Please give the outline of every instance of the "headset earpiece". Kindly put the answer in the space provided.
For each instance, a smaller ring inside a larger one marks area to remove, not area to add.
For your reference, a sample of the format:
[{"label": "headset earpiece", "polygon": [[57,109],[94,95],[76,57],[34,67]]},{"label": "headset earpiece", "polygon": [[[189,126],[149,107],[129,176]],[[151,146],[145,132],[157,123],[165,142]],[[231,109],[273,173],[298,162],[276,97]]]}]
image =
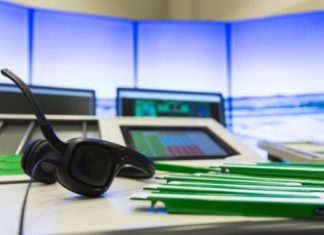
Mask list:
[{"label": "headset earpiece", "polygon": [[46,162],[46,158],[58,158],[58,154],[54,152],[47,142],[46,140],[36,140],[28,144],[24,152],[21,163],[22,164],[22,168],[27,175],[31,176],[33,169],[39,161],[43,161],[37,168],[33,176],[34,180],[47,184],[51,184],[56,182],[55,171],[55,167],[53,164]]},{"label": "headset earpiece", "polygon": [[[145,156],[135,151],[120,145],[98,139],[93,139],[75,138],[68,141],[68,145],[63,157],[57,167],[55,172],[58,182],[66,188],[76,193],[87,196],[97,196],[107,191],[115,176],[119,173],[119,175],[134,178],[150,178],[154,175],[155,169],[152,161]],[[128,169],[123,170],[124,166]]]}]

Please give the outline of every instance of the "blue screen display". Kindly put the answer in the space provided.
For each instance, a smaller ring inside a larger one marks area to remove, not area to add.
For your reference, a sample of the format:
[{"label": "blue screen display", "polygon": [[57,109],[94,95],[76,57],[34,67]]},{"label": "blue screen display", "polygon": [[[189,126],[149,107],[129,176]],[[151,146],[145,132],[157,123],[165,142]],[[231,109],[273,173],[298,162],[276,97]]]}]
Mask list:
[{"label": "blue screen display", "polygon": [[155,159],[168,159],[205,158],[223,158],[231,155],[234,153],[215,138],[202,129],[189,129],[171,130],[167,128],[153,129],[130,128],[126,133],[129,138],[127,138],[128,146],[146,155]]},{"label": "blue screen display", "polygon": [[[287,121],[297,120],[295,124],[305,123],[316,131],[324,123],[324,87],[322,83],[324,75],[324,12],[317,12],[232,22],[162,21],[134,21],[130,20],[21,7],[10,3],[0,2],[0,65],[11,69],[26,81],[34,85],[90,89],[94,89],[98,98],[96,106],[105,111],[96,113],[114,115],[116,88],[121,87],[175,90],[222,93],[226,100],[226,106],[233,109],[234,125],[237,132],[258,129],[258,123],[262,127],[258,133],[268,133],[279,128],[287,127]],[[289,135],[297,136],[295,125],[289,131]],[[1,79],[0,82],[9,83],[7,79]],[[304,136],[312,131],[302,131]],[[277,132],[272,136],[277,137]]]},{"label": "blue screen display", "polygon": [[226,54],[225,23],[205,22],[147,21],[143,21],[138,23],[138,87],[145,88],[194,91],[215,92],[222,92],[226,97],[228,88],[226,64]]},{"label": "blue screen display", "polygon": [[133,22],[128,20],[121,20],[104,17],[40,10],[36,10],[34,17],[34,25],[33,80],[34,84],[40,85],[95,89],[97,97],[108,97],[113,98],[116,94],[116,87],[121,86],[134,86],[133,37]]},{"label": "blue screen display", "polygon": [[324,92],[323,80],[324,70],[324,13],[311,13],[304,14],[245,21],[232,23],[232,71],[233,87],[232,93],[233,97],[252,96],[292,95],[303,93],[311,93]]},{"label": "blue screen display", "polygon": [[[28,9],[10,4],[0,2],[0,64],[1,68],[7,67],[11,69],[23,79],[27,82],[29,81],[28,75],[29,63],[29,46],[28,23]],[[8,79],[1,78],[0,83],[11,83]]]},{"label": "blue screen display", "polygon": [[324,141],[322,134],[324,130],[324,107],[324,88],[323,84],[324,72],[324,12],[310,13],[236,22],[231,24],[232,32],[231,38],[232,42],[232,86],[234,131],[245,136],[282,141],[305,140]]}]

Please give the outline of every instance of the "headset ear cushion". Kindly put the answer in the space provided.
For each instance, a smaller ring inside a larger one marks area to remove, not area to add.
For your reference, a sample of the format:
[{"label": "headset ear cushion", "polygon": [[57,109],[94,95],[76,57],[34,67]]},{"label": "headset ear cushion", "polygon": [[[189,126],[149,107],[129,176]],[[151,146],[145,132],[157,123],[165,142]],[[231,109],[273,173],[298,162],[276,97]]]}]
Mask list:
[{"label": "headset ear cushion", "polygon": [[[54,152],[49,145],[46,140],[36,140],[28,144],[24,152],[21,163],[22,168],[27,175],[31,176],[34,167],[37,163],[51,154],[52,155],[56,155],[58,154]],[[56,182],[55,171],[55,167],[54,165],[47,162],[42,162],[44,163],[40,163],[33,176],[34,180],[44,183],[49,184]]]}]

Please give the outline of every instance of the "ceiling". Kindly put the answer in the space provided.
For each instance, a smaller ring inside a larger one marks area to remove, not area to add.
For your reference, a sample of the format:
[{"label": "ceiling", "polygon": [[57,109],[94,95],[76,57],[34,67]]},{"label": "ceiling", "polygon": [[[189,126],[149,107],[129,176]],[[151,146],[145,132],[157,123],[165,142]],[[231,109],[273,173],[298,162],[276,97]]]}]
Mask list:
[{"label": "ceiling", "polygon": [[216,20],[229,21],[263,17],[295,13],[324,10],[324,0],[235,0],[2,0],[31,7],[61,10],[68,11],[110,16],[134,19],[169,19],[192,20]]}]

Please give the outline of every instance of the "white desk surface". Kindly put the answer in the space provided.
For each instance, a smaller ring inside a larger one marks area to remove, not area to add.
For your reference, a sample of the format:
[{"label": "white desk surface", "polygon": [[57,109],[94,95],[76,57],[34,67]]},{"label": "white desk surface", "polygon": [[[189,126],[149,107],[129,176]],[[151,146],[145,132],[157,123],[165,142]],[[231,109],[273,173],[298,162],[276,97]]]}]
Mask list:
[{"label": "white desk surface", "polygon": [[[33,183],[27,203],[25,218],[25,234],[89,233],[94,232],[102,232],[124,230],[130,230],[178,225],[186,225],[227,222],[258,220],[268,220],[265,218],[255,218],[239,216],[227,216],[175,214],[169,214],[162,210],[151,210],[149,202],[130,201],[129,197],[136,192],[141,192],[144,185],[150,183],[154,183],[155,180],[141,181],[123,178],[116,178],[108,192],[101,197],[91,199],[78,196],[65,189],[58,184],[44,186],[46,185],[38,183]],[[18,184],[0,184],[0,234],[17,234],[20,213],[23,199],[27,185],[25,182]],[[224,159],[227,162],[254,162],[258,159],[260,162],[259,156],[244,146],[222,127],[213,120],[199,119],[195,119],[194,123],[199,126],[204,126],[208,124],[212,130],[220,135],[227,142],[241,153],[241,155]],[[116,138],[116,131],[110,126],[106,126],[111,122],[116,122],[116,120],[108,120],[100,122],[102,129],[111,131],[102,133],[103,139],[108,139],[123,145],[120,133],[120,139]],[[118,120],[119,124],[132,122],[141,124],[144,120],[123,118]],[[177,119],[183,125],[192,125],[193,120],[185,119]],[[207,166],[215,162],[199,161],[199,164]],[[161,125],[164,123],[170,124],[170,119],[161,119]],[[156,122],[156,120],[146,118],[145,122]],[[223,162],[222,160],[216,160],[219,164]],[[197,166],[197,162],[193,162],[193,165]],[[114,125],[115,129],[120,126]],[[107,134],[113,133],[112,137]],[[173,125],[178,125],[173,121]]]},{"label": "white desk surface", "polygon": [[[178,225],[187,225],[213,223],[241,221],[262,220],[272,219],[270,218],[257,218],[238,216],[217,216],[177,214],[169,214],[164,210],[151,210],[149,202],[136,201],[132,201],[128,198],[132,193],[141,191],[143,186],[148,183],[152,183],[153,180],[141,181],[123,178],[116,178],[111,187],[101,198],[87,198],[81,197],[65,189],[57,183],[52,185],[45,185],[38,183],[33,183],[29,196],[26,209],[25,220],[25,234],[46,234],[69,233],[84,233],[138,229]],[[17,234],[20,212],[24,194],[26,190],[27,183],[22,183],[18,184],[7,184],[0,185],[0,193],[1,197],[0,206],[1,210],[0,217],[1,224],[0,229],[0,234]]]}]

